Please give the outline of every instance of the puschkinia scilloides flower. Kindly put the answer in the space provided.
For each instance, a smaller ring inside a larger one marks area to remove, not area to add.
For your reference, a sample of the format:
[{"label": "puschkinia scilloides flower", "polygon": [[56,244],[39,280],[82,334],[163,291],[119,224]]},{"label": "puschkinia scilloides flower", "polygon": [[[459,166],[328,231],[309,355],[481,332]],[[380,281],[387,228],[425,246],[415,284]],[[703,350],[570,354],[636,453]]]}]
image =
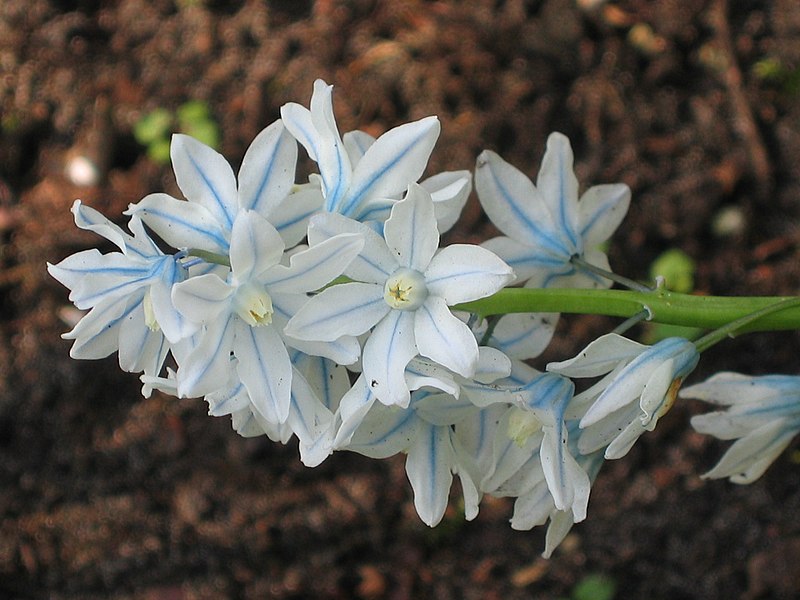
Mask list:
[{"label": "puschkinia scilloides flower", "polygon": [[493,223],[505,235],[486,241],[483,245],[497,254],[513,267],[520,282],[527,282],[526,287],[551,287],[604,288],[612,285],[609,280],[580,268],[571,262],[574,256],[608,272],[610,268],[607,256],[599,247],[612,235],[626,214],[630,201],[630,190],[625,184],[608,184],[591,187],[579,198],[578,182],[573,172],[573,153],[568,139],[561,133],[552,133],[547,140],[547,146],[535,186],[527,176],[493,152],[486,150],[478,157],[475,174],[476,189],[482,206]]},{"label": "puschkinia scilloides flower", "polygon": [[[384,222],[388,216],[390,208],[405,192],[409,185],[417,182],[422,175],[440,132],[440,124],[437,117],[431,116],[393,128],[376,139],[361,131],[355,131],[340,135],[333,112],[332,87],[319,79],[315,81],[309,110],[298,103],[288,103],[281,108],[281,115],[286,127],[296,138],[318,166],[319,174],[311,178],[324,199],[323,210],[341,214],[361,222]],[[456,221],[471,189],[471,176],[466,170],[438,174],[422,182],[422,186],[431,194],[440,231],[448,230]]]},{"label": "puschkinia scilloides flower", "polygon": [[[128,372],[143,372],[149,376],[158,376],[169,349],[169,342],[175,342],[191,334],[196,328],[175,309],[170,297],[172,285],[187,278],[187,270],[183,267],[179,256],[165,255],[148,236],[140,220],[134,216],[129,222],[130,235],[96,211],[76,200],[72,208],[77,227],[94,232],[115,244],[121,251],[102,254],[96,249],[86,250],[72,255],[55,265],[48,264],[48,273],[71,290],[69,298],[78,308],[90,310],[64,338],[75,340],[70,353],[73,358],[99,359],[118,351],[120,368]],[[145,386],[142,393],[149,394],[150,386]]]},{"label": "puschkinia scilloides flower", "polygon": [[260,415],[270,423],[284,423],[289,416],[292,368],[282,327],[298,302],[304,302],[306,293],[322,287],[338,276],[363,246],[363,238],[354,234],[344,234],[293,255],[288,266],[280,263],[285,249],[278,231],[255,211],[241,210],[233,223],[230,245],[230,274],[224,279],[215,273],[204,274],[175,285],[172,294],[175,305],[189,320],[203,325],[198,334],[196,344],[180,365],[177,373],[178,395],[201,396],[217,391],[234,368]]},{"label": "puschkinia scilloides flower", "polygon": [[347,233],[359,233],[366,239],[363,250],[344,272],[353,282],[329,287],[313,298],[287,324],[287,335],[309,341],[333,341],[343,336],[358,336],[372,330],[363,348],[362,363],[363,371],[376,397],[387,405],[409,406],[410,392],[405,381],[404,372],[410,360],[420,354],[465,377],[474,375],[478,359],[478,345],[469,327],[449,311],[449,306],[489,296],[514,279],[513,271],[493,253],[477,246],[458,244],[439,249],[439,235],[430,194],[419,185],[412,183],[404,200],[394,203],[382,237],[365,225],[335,213],[326,213],[313,217],[309,230],[309,240],[313,246],[332,236]]},{"label": "puschkinia scilloides flower", "polygon": [[723,372],[713,376],[704,382],[681,390],[680,397],[696,399],[723,407],[725,409],[693,417],[691,423],[698,432],[714,436],[723,440],[736,440],[723,456],[715,467],[705,474],[706,478],[729,478],[733,483],[748,484],[759,478],[800,431],[800,377],[783,375],[749,376],[731,372]]},{"label": "puschkinia scilloides flower", "polygon": [[569,418],[580,418],[581,436],[577,447],[586,455],[605,447],[605,458],[612,459],[624,457],[636,441],[646,431],[653,431],[659,419],[672,407],[682,382],[697,365],[699,354],[694,344],[683,338],[668,338],[650,346],[643,345],[616,334],[607,334],[591,343],[574,358],[566,361],[547,364],[548,371],[575,378],[605,376],[597,383],[574,398],[568,414]]},{"label": "puschkinia scilloides flower", "polygon": [[319,207],[319,196],[311,189],[293,187],[297,157],[297,144],[280,121],[276,121],[257,136],[247,150],[237,177],[226,159],[213,149],[186,135],[173,135],[170,151],[176,182],[187,200],[181,200],[163,193],[151,194],[129,207],[128,214],[136,215],[165,242],[177,249],[197,249],[226,256],[229,250],[232,227],[240,210],[252,210],[269,221],[281,236],[286,248],[292,248],[305,237],[308,219]]}]

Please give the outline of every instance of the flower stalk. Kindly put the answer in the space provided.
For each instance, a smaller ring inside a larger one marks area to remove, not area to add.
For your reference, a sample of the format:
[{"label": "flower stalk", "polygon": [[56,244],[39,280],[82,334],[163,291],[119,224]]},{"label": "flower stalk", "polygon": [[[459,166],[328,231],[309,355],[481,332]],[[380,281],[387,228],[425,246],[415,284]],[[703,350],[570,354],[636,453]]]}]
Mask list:
[{"label": "flower stalk", "polygon": [[[484,318],[493,315],[516,313],[549,312],[592,314],[629,318],[647,310],[651,322],[711,329],[717,329],[742,318],[777,304],[795,299],[791,297],[734,297],[700,296],[679,293],[661,289],[645,292],[627,290],[506,288],[489,297],[455,306],[454,309],[475,313]],[[779,311],[769,312],[735,329],[739,333],[761,331],[791,330],[800,328],[800,305],[789,305]]]}]

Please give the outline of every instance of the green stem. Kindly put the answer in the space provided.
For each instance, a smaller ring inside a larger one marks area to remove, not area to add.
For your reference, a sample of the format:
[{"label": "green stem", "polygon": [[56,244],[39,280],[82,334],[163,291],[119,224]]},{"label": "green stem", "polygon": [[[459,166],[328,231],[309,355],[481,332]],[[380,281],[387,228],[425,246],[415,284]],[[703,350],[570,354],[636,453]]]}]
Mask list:
[{"label": "green stem", "polygon": [[[676,293],[662,288],[647,292],[621,290],[547,289],[507,288],[487,298],[456,305],[453,309],[473,312],[484,318],[491,315],[532,312],[546,312],[596,314],[627,318],[631,317],[642,311],[648,311],[653,322],[711,329],[717,329],[739,319],[794,297],[732,297],[698,296]],[[777,312],[770,312],[741,327],[738,332],[800,329],[800,306],[791,306]]]},{"label": "green stem", "polygon": [[713,346],[726,338],[732,337],[741,331],[749,324],[771,314],[780,312],[794,306],[800,306],[800,298],[790,298],[765,307],[750,314],[735,320],[715,330],[710,332],[695,342],[698,352],[702,352]]},{"label": "green stem", "polygon": [[229,267],[231,266],[229,257],[225,255],[219,254],[204,250],[191,248],[187,250],[187,255],[199,258],[209,263],[217,264]]}]

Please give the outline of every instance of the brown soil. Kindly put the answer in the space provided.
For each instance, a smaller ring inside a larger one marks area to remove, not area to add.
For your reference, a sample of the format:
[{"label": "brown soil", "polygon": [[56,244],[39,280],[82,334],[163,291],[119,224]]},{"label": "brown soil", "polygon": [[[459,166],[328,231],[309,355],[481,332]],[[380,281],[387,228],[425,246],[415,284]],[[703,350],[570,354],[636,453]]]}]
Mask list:
[{"label": "brown soil", "polygon": [[[604,467],[592,494],[588,521],[577,526],[551,561],[540,559],[544,531],[514,532],[508,527],[509,502],[486,500],[476,521],[464,522],[456,500],[441,526],[431,531],[416,518],[401,459],[377,462],[342,452],[312,471],[299,464],[296,447],[238,438],[226,420],[207,417],[204,402],[159,396],[141,400],[137,377],[119,372],[114,357],[93,363],[72,361],[60,336],[70,315],[65,290],[47,276],[44,265],[98,242],[73,226],[69,208],[76,197],[116,219],[127,205],[154,191],[177,192],[169,167],[155,165],[133,138],[132,128],[144,112],[197,99],[208,102],[223,134],[221,150],[236,165],[255,133],[274,120],[285,101],[308,102],[315,77],[335,84],[335,110],[342,131],[360,127],[376,134],[409,120],[437,113],[444,128],[429,171],[471,168],[480,150],[490,148],[533,175],[549,131],[560,130],[572,138],[581,182],[627,182],[633,190],[634,205],[609,251],[616,271],[644,279],[651,261],[666,248],[681,248],[698,262],[697,291],[718,294],[792,294],[800,287],[798,232],[800,207],[800,5],[794,0],[755,1],[687,0],[598,2],[569,0],[379,1],[241,0],[4,0],[0,5],[0,527],[0,597],[33,599],[358,598],[567,598],[576,583],[591,572],[612,576],[620,598],[800,598],[800,473],[797,453],[790,450],[755,484],[745,487],[699,479],[725,446],[690,432],[687,418],[702,407],[681,404],[624,459]],[[797,334],[744,336],[707,353],[694,380],[722,368],[755,373],[797,371]],[[592,318],[565,318],[546,359],[569,357],[610,322]],[[94,159],[103,177],[95,187],[79,187],[65,178],[65,164],[79,154]],[[473,197],[453,239],[481,240],[489,231]],[[711,224],[731,210],[740,222],[720,233]]]}]

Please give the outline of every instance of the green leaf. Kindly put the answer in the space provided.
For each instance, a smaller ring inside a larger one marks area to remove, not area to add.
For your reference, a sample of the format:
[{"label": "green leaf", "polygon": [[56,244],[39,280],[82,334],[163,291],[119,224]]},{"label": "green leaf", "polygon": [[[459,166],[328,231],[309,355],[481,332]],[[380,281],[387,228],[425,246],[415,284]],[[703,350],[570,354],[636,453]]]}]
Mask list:
[{"label": "green leaf", "polygon": [[572,600],[612,600],[616,592],[616,583],[610,576],[603,574],[592,574],[585,577],[573,588],[571,596]]}]

